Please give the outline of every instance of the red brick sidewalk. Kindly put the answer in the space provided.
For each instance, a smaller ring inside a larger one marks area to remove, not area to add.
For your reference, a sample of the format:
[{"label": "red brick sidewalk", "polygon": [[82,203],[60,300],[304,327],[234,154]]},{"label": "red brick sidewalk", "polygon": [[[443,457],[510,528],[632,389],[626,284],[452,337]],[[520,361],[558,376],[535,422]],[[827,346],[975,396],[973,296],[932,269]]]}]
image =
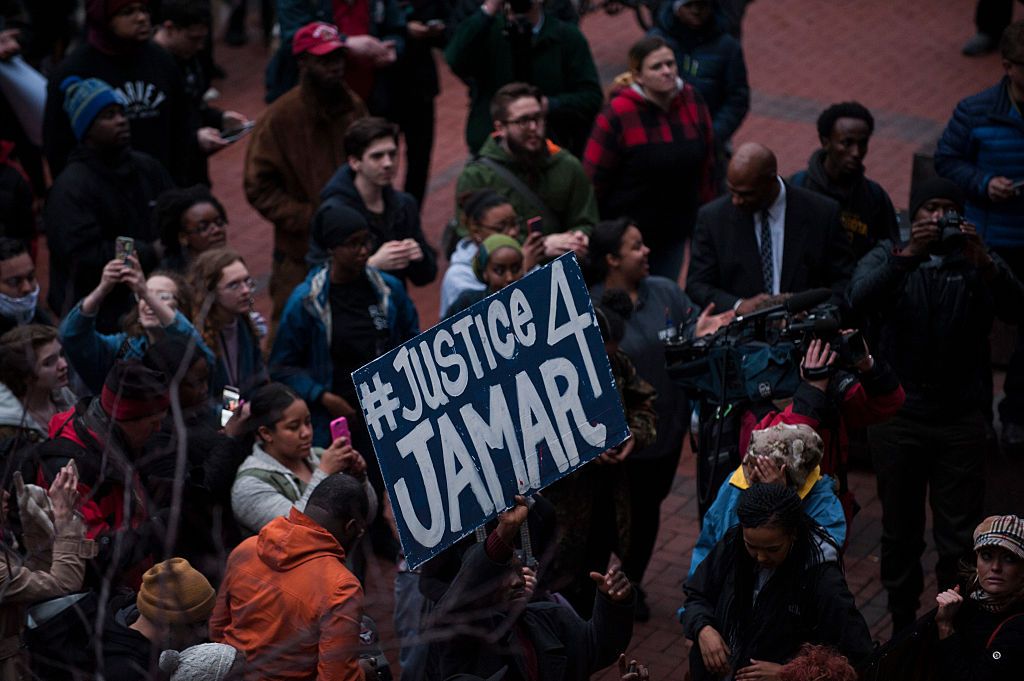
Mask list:
[{"label": "red brick sidewalk", "polygon": [[[744,44],[753,92],[753,111],[735,138],[739,141],[757,140],[776,150],[784,176],[801,169],[816,146],[815,120],[819,112],[832,102],[857,99],[869,107],[878,121],[867,163],[869,175],[888,190],[898,208],[907,206],[912,153],[936,139],[957,100],[996,81],[1001,74],[997,57],[968,60],[959,55],[959,46],[972,32],[973,0],[863,0],[855,3],[812,0],[762,0],[751,5],[744,26]],[[681,599],[680,587],[697,533],[693,456],[683,456],[673,490],[664,505],[658,545],[644,585],[653,611],[650,623],[637,626],[630,652],[651,665],[654,679],[683,679],[684,641],[674,615]],[[423,209],[423,223],[429,239],[436,243],[452,211],[454,181],[466,157],[463,132],[467,100],[464,86],[443,67],[443,94],[438,100],[437,135],[429,194]],[[852,529],[846,564],[849,585],[876,637],[886,637],[889,626],[878,576],[879,507],[871,473],[857,472],[850,481],[863,508]],[[248,207],[240,186],[245,142],[217,155],[212,164],[216,192],[228,208],[231,220],[230,244],[244,253],[254,274],[265,278],[270,269],[271,228]],[[257,45],[235,50],[218,44],[217,58],[231,76],[217,85],[224,95],[217,104],[258,116],[262,108],[262,70],[268,55]],[[604,82],[625,68],[625,51],[640,34],[630,14],[615,16],[591,15],[582,22]],[[391,567],[382,564],[367,588],[371,609],[387,642],[390,633]],[[1011,486],[993,506],[1002,512],[1020,511],[1020,465],[1008,469],[1001,459],[991,477]],[[438,296],[437,285],[412,291],[424,328],[436,321]],[[935,563],[931,548],[924,562],[929,570]],[[933,595],[934,583],[930,579],[925,602]],[[388,651],[393,663],[398,652]],[[609,671],[601,679],[616,678]]]}]

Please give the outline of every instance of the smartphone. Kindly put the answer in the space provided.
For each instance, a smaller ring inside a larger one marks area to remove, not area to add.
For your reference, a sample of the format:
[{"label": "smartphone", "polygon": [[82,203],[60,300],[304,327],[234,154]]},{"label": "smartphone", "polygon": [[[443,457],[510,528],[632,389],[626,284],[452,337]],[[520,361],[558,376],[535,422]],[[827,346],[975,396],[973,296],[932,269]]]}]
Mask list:
[{"label": "smartphone", "polygon": [[1017,180],[1013,182],[1012,187],[1015,190],[1019,192],[1024,188],[1024,179],[1020,179],[1022,180]]},{"label": "smartphone", "polygon": [[130,237],[118,236],[115,242],[115,259],[120,259],[126,264],[128,264],[128,260],[134,251],[134,239]]},{"label": "smartphone", "polygon": [[221,423],[222,427],[225,426],[239,406],[240,393],[238,388],[233,386],[225,386],[222,393],[222,400]]},{"label": "smartphone", "polygon": [[221,132],[221,138],[229,143],[234,143],[251,132],[255,125],[255,121],[248,121],[240,127]]},{"label": "smartphone", "polygon": [[432,28],[437,27],[444,27],[444,21],[440,19],[431,19],[426,22],[427,26]]},{"label": "smartphone", "polygon": [[541,216],[537,216],[527,220],[527,225],[528,233],[543,233],[544,228],[543,225],[543,220]]},{"label": "smartphone", "polygon": [[348,426],[346,417],[339,417],[330,423],[330,430],[332,441],[334,441],[341,437],[345,437],[347,441],[351,442],[350,431]]}]

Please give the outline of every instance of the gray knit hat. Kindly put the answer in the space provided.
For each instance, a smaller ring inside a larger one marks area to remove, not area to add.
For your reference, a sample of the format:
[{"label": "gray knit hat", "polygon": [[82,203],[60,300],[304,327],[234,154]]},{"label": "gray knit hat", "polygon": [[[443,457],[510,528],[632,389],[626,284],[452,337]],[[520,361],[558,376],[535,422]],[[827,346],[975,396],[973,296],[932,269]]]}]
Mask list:
[{"label": "gray knit hat", "polygon": [[167,650],[160,655],[159,666],[161,671],[168,675],[171,681],[222,681],[227,676],[239,654],[235,648],[229,645],[217,643],[208,643],[192,646],[181,651]]}]

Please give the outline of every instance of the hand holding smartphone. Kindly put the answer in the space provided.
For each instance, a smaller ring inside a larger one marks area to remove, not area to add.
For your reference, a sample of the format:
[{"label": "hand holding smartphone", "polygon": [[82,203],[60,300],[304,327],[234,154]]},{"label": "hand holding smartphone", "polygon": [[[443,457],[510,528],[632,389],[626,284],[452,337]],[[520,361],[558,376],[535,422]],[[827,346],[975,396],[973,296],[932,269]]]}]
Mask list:
[{"label": "hand holding smartphone", "polygon": [[344,437],[349,444],[351,444],[351,439],[350,432],[346,417],[339,417],[330,422],[330,430],[332,442]]},{"label": "hand holding smartphone", "polygon": [[238,388],[233,386],[225,386],[222,393],[222,400],[221,423],[222,427],[225,426],[239,406],[240,398],[240,394]]}]

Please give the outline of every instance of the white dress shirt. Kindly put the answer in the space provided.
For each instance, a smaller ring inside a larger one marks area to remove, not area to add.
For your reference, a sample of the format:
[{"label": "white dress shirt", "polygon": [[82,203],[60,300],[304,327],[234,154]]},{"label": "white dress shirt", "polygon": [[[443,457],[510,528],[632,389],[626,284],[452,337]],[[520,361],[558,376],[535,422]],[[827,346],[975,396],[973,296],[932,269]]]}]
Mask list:
[{"label": "white dress shirt", "polygon": [[[780,293],[785,221],[786,205],[786,189],[782,178],[776,177],[780,187],[780,192],[771,206],[767,209],[769,214],[769,226],[772,242],[773,280],[771,293],[775,295]],[[755,236],[759,250],[761,246],[761,227],[764,211],[759,211],[754,214],[754,223]]]}]

